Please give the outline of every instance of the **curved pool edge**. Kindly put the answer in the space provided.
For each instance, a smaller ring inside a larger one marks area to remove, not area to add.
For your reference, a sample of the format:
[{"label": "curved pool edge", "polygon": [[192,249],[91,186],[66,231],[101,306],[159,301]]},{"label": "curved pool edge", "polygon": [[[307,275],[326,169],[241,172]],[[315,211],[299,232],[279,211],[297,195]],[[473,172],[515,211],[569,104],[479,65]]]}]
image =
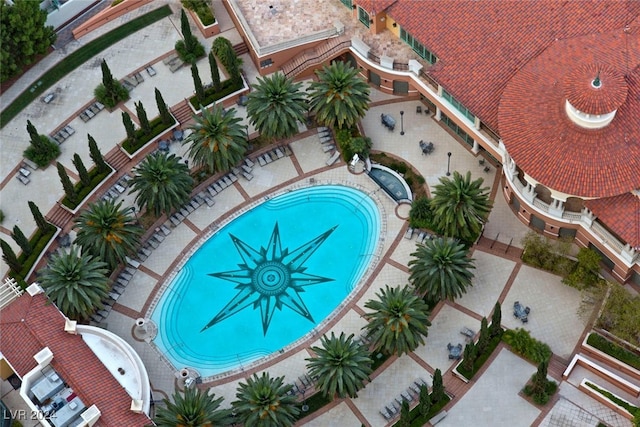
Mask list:
[{"label": "curved pool edge", "polygon": [[[279,350],[258,359],[220,373],[200,378],[202,382],[207,383],[232,378],[239,375],[245,375],[247,371],[252,371],[263,365],[289,354],[294,350],[298,351],[299,347],[322,334],[330,323],[342,316],[357,295],[359,295],[380,263],[387,233],[387,227],[386,210],[383,203],[377,195],[379,188],[372,190],[362,185],[349,181],[321,180],[305,181],[296,183],[269,194],[254,198],[244,206],[233,211],[230,215],[219,221],[215,220],[201,233],[192,240],[187,246],[188,250],[181,254],[179,262],[173,267],[153,296],[152,300],[145,312],[145,317],[150,318],[164,294],[188,261],[218,230],[223,228],[234,220],[268,200],[293,191],[326,186],[342,186],[357,190],[368,196],[379,211],[380,232],[375,250],[371,254],[371,259],[368,265],[357,284],[353,287],[347,296],[336,308],[308,333]],[[190,366],[176,366],[168,359],[154,341],[147,342],[156,354],[175,372],[185,368],[194,368]]]}]

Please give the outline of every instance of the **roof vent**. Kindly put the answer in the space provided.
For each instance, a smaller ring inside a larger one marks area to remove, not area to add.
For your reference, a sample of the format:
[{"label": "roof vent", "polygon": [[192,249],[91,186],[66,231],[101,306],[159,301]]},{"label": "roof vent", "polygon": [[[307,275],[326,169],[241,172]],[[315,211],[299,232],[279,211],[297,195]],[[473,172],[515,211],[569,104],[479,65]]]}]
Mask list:
[{"label": "roof vent", "polygon": [[592,82],[592,87],[596,88],[597,89],[601,87],[600,75],[599,71],[595,78]]}]

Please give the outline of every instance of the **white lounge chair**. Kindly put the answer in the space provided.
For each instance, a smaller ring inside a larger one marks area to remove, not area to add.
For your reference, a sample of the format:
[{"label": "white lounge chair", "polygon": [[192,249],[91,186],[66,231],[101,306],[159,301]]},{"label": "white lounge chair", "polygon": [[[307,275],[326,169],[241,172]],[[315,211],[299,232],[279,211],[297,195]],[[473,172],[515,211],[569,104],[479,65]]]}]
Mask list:
[{"label": "white lounge chair", "polygon": [[330,166],[334,164],[339,158],[340,157],[340,153],[337,151],[335,151],[329,158],[326,162],[326,165]]}]

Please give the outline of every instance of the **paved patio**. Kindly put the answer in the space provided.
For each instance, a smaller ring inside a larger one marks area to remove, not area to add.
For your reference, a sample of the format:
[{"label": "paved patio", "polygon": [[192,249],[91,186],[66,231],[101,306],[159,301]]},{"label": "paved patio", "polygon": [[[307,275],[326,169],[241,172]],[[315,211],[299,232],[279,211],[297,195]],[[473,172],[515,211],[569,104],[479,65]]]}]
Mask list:
[{"label": "paved patio", "polygon": [[[378,256],[357,290],[314,334],[287,348],[284,354],[271,355],[259,363],[208,380],[214,393],[225,398],[224,407],[234,400],[238,382],[252,372],[267,370],[273,375],[283,375],[291,382],[304,373],[310,346],[317,345],[321,333],[342,332],[358,334],[364,323],[364,305],[381,287],[403,285],[408,282],[407,263],[416,247],[415,239],[404,239],[405,221],[395,203],[366,176],[352,174],[343,162],[328,168],[317,135],[312,134],[291,142],[292,156],[261,167],[256,165],[252,182],[240,180],[216,196],[214,207],[200,207],[170,234],[142,265],[105,321],[105,327],[126,339],[141,356],[149,373],[155,399],[170,396],[179,385],[175,375],[176,369],[150,344],[132,337],[136,317],[151,317],[153,305],[185,254],[194,249],[212,224],[228,220],[228,213],[241,211],[265,195],[307,185],[311,176],[319,183],[342,183],[363,189],[375,199],[384,222]],[[513,301],[518,300],[533,308],[526,327],[537,338],[548,343],[557,355],[568,358],[586,326],[577,313],[580,297],[576,290],[562,285],[557,277],[523,266],[506,255],[494,254],[487,248],[476,248],[472,256],[476,259],[474,285],[467,294],[453,303],[445,303],[434,313],[426,344],[411,355],[394,360],[359,393],[359,398],[341,401],[327,411],[316,415],[307,425],[386,425],[378,410],[394,399],[419,376],[430,382],[433,371],[439,367],[446,375],[454,363],[447,358],[446,343],[465,343],[459,328],[466,326],[478,332],[481,316],[488,316],[497,299],[503,302],[503,324],[508,327],[524,326],[510,315]],[[495,169],[485,173],[468,146],[460,143],[429,115],[415,113],[418,103],[372,90],[372,101],[394,101],[390,104],[374,106],[362,120],[364,131],[373,140],[374,148],[399,156],[422,173],[431,190],[447,170],[447,152],[451,152],[451,170],[471,171],[474,179],[480,177],[498,193],[485,234],[492,239],[499,231],[501,242],[519,245],[519,238],[528,231],[513,215],[502,197]],[[75,151],[89,164],[85,134],[93,134],[104,154],[125,136],[119,109],[111,113],[104,111],[85,124],[74,113],[92,98],[93,88],[100,79],[99,57],[59,82],[55,89],[60,96],[50,105],[35,101],[0,132],[4,144],[0,164],[3,179],[19,163],[28,138],[24,126],[27,119],[36,120],[39,132],[45,133],[69,121],[77,133],[63,144],[61,162],[72,171],[71,157]],[[481,378],[475,380],[467,393],[455,398],[443,425],[531,425],[541,412],[518,396],[518,392],[536,368],[503,349]],[[132,100],[142,100],[150,118],[155,113],[154,86],[160,89],[167,104],[174,105],[192,93],[192,82],[189,70],[184,68],[172,74],[159,58],[172,49],[178,35],[175,25],[179,15],[175,13],[103,52],[115,77],[121,77],[148,63],[153,63],[157,73],[135,88],[125,108],[135,111]],[[5,228],[18,223],[26,234],[36,229],[26,203],[7,204],[7,200],[24,200],[25,187],[13,178],[2,186],[2,207],[6,215]],[[33,172],[29,196],[45,213],[63,193],[54,168]],[[398,119],[400,111],[404,111],[404,137],[398,130],[390,132],[380,124],[380,113],[390,114]],[[237,31],[229,26],[227,12],[221,12],[220,20],[227,23],[222,35],[232,40],[238,37]],[[433,141],[436,147],[432,155],[422,156],[418,144],[420,140]],[[561,395],[577,402],[574,386],[562,384]],[[258,74],[246,56],[243,62],[251,82]],[[198,66],[204,82],[209,74],[207,61],[200,61]],[[170,151],[183,156],[186,148],[173,144]],[[589,407],[591,400],[580,394],[580,406]],[[246,124],[246,108],[236,111]],[[125,205],[133,204],[133,196],[123,196]],[[108,26],[90,36],[95,37],[112,28]],[[3,398],[10,395],[3,383]],[[87,38],[67,50],[76,49]],[[498,403],[510,411],[499,411]],[[2,96],[3,103],[10,97],[10,93]],[[148,11],[147,6],[132,16]],[[212,40],[205,40],[208,49]]]}]

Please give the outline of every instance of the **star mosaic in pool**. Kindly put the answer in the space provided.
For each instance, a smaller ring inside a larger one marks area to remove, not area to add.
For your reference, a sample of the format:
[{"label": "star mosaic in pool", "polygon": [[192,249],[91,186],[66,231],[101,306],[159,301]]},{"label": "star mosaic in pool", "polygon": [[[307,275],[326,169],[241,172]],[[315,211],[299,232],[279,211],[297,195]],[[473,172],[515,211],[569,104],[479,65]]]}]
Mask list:
[{"label": "star mosaic in pool", "polygon": [[267,247],[261,247],[258,251],[233,235],[229,234],[243,262],[238,265],[239,269],[235,270],[208,274],[211,276],[223,279],[237,284],[239,291],[215,317],[203,328],[201,332],[230,317],[251,305],[255,309],[260,308],[264,336],[266,334],[276,309],[281,310],[283,304],[310,321],[315,322],[301,297],[304,287],[334,280],[329,278],[306,273],[304,264],[325,241],[337,227],[336,225],[293,251],[282,247],[278,223],[276,222]]}]

